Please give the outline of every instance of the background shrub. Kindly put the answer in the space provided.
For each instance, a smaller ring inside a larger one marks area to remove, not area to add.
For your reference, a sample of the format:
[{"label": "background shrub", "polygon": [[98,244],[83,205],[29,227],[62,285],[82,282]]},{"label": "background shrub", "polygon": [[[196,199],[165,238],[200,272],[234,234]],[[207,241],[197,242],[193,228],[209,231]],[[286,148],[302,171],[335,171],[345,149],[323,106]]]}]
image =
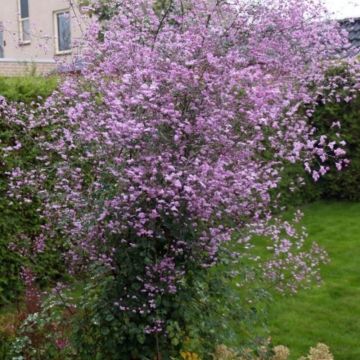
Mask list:
[{"label": "background shrub", "polygon": [[279,185],[279,189],[280,199],[280,206],[294,207],[313,202],[322,198],[322,189],[311,177],[304,169],[304,164],[285,164],[282,175],[281,181]]},{"label": "background shrub", "polygon": [[[337,67],[330,70],[328,74],[332,76],[337,75],[343,79],[347,79],[348,89],[340,87],[332,102],[323,103],[320,99],[313,115],[312,120],[319,134],[327,134],[329,140],[338,141],[340,136],[345,142],[346,157],[350,160],[349,165],[339,171],[336,168],[332,159],[327,162],[330,167],[329,172],[316,183],[305,170],[303,164],[285,164],[282,179],[280,186],[281,199],[280,204],[283,205],[297,206],[321,199],[332,200],[341,200],[360,201],[360,98],[352,94],[355,85],[354,80],[346,73],[346,68]],[[339,130],[337,125],[333,124],[340,124]],[[300,183],[304,185],[299,187]],[[337,137],[336,131],[339,133]]]},{"label": "background shrub", "polygon": [[22,102],[29,103],[32,101],[38,101],[40,97],[45,98],[49,96],[55,88],[58,82],[58,78],[54,76],[44,78],[39,76],[26,76],[24,77],[0,77],[0,96],[4,96],[7,100],[12,101]]},{"label": "background shrub", "polygon": [[320,180],[320,184],[321,197],[327,199],[360,201],[360,109],[360,99],[359,97],[348,103],[344,101],[338,103],[334,103],[318,106],[314,119],[315,123],[320,127],[326,128],[327,124],[341,120],[341,128],[340,130],[341,136],[346,142],[347,157],[349,158],[350,162],[349,166],[341,171],[337,171],[333,168],[324,178]]},{"label": "background shrub", "polygon": [[[26,206],[18,204],[7,197],[8,183],[8,173],[20,166],[32,167],[38,152],[31,142],[20,136],[22,145],[20,149],[1,159],[0,182],[0,305],[14,300],[20,294],[22,287],[18,274],[21,267],[25,265],[24,260],[18,253],[10,250],[9,246],[14,238],[18,238],[25,234],[35,237],[39,230],[41,222],[36,209],[39,204],[31,203]],[[45,98],[50,95],[57,85],[57,77],[51,77],[47,78],[28,76],[29,77],[0,78],[0,95],[5,97],[9,101],[29,103],[33,101],[39,101],[39,96]],[[35,266],[39,272],[43,274],[42,285],[46,285],[50,278],[56,278],[59,270],[58,266],[53,266],[59,261],[59,256],[54,249],[45,252],[41,256],[45,262],[38,262]],[[14,146],[20,132],[19,127],[8,125],[0,111],[0,153],[4,147]]]}]

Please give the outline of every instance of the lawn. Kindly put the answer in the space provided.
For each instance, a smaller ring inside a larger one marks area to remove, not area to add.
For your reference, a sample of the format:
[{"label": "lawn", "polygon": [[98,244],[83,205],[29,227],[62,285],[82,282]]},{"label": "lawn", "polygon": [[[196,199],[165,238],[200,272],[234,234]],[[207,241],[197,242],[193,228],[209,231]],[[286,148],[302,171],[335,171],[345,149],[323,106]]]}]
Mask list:
[{"label": "lawn", "polygon": [[330,346],[336,360],[355,360],[360,359],[360,203],[328,203],[320,202],[304,207],[305,216],[304,223],[308,229],[310,238],[323,246],[328,252],[332,262],[322,268],[323,286],[302,292],[293,297],[277,297],[271,309],[270,316],[270,327],[274,344],[286,344],[291,350],[291,359],[298,359],[299,355],[304,355],[310,347],[319,342],[323,342]]}]

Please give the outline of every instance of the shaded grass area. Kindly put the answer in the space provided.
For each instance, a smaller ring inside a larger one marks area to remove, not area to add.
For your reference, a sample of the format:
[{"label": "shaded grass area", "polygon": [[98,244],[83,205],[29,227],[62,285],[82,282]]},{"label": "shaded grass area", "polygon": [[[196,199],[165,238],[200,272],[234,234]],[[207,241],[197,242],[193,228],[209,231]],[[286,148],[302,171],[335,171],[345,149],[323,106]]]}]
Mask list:
[{"label": "shaded grass area", "polygon": [[291,351],[291,359],[297,359],[318,342],[324,342],[330,347],[336,360],[355,360],[360,359],[360,203],[332,203],[320,202],[304,207],[305,217],[303,222],[308,229],[310,239],[317,242],[327,250],[331,260],[330,264],[325,265],[322,270],[323,284],[319,287],[301,292],[295,296],[289,297],[278,296],[271,306],[270,317],[270,329],[274,343],[287,345]]}]

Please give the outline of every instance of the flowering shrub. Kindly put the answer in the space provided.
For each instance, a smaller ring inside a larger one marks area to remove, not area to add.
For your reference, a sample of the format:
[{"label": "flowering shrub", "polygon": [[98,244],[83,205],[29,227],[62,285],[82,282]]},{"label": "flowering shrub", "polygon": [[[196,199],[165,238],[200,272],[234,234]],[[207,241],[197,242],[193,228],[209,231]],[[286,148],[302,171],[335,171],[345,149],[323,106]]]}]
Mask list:
[{"label": "flowering shrub", "polygon": [[[24,204],[37,202],[44,221],[39,236],[18,248],[25,254],[32,252],[42,253],[47,244],[60,236],[65,239],[64,256],[73,275],[85,270],[97,274],[88,281],[95,287],[89,313],[84,310],[84,319],[90,313],[90,332],[78,331],[79,338],[95,351],[83,355],[83,359],[97,354],[96,358],[135,359],[169,358],[178,354],[185,339],[198,328],[204,329],[202,322],[194,323],[194,319],[201,318],[203,307],[191,305],[206,297],[209,289],[202,281],[210,268],[225,259],[229,263],[246,260],[253,234],[270,238],[269,256],[261,266],[262,276],[282,291],[292,291],[318,277],[318,265],[326,259],[324,252],[316,245],[305,251],[305,232],[297,232],[293,224],[274,219],[270,210],[275,206],[269,193],[278,187],[283,162],[302,161],[315,180],[328,171],[327,159],[334,157],[339,168],[345,161],[341,140],[330,143],[310,125],[308,120],[320,94],[325,102],[333,96],[331,89],[339,86],[336,80],[325,83],[328,61],[340,57],[339,49],[346,47],[346,38],[335,23],[327,21],[320,5],[312,1],[266,1],[254,4],[250,2],[169,1],[160,9],[147,0],[117,2],[117,10],[99,35],[100,26],[93,22],[85,39],[84,68],[80,77],[68,77],[46,103],[21,112],[2,100],[0,110],[7,121],[22,127],[24,134],[32,136],[40,155],[32,168],[16,167],[10,174],[9,197]],[[20,139],[12,146],[2,149],[5,155],[19,151]],[[217,334],[202,332],[197,341],[216,338]],[[36,131],[43,128],[51,129],[46,136]],[[189,316],[188,308],[195,309],[196,315]],[[298,111],[306,103],[306,114]],[[318,165],[311,166],[315,158]]]}]

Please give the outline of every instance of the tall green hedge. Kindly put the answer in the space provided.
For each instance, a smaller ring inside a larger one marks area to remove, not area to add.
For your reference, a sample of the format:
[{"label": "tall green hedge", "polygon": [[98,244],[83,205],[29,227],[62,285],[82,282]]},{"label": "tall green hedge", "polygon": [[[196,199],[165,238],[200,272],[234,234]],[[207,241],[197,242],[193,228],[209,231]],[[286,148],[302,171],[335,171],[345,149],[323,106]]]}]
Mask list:
[{"label": "tall green hedge", "polygon": [[[9,247],[14,237],[18,237],[22,234],[27,234],[34,238],[38,232],[41,223],[36,211],[36,204],[30,204],[26,206],[10,202],[7,196],[8,184],[8,178],[7,173],[16,167],[24,165],[31,166],[36,156],[36,150],[25,138],[22,142],[22,148],[5,158],[0,157],[0,305],[4,304],[15,299],[21,291],[22,285],[19,279],[19,271],[21,267],[25,265],[23,259],[13,251]],[[27,76],[29,77],[7,78],[0,78],[0,95],[5,97],[9,101],[22,102],[30,104],[33,101],[41,101],[40,97],[44,99],[50,95],[57,85],[57,78],[53,77],[47,78]],[[54,264],[58,262],[56,251],[50,250],[41,256],[45,259],[37,264],[33,264],[38,271],[44,275],[44,281],[56,276],[59,270]],[[0,113],[0,153],[2,147],[13,146],[15,140],[18,136],[19,130],[16,125],[11,125],[7,123]]]},{"label": "tall green hedge", "polygon": [[360,201],[360,97],[358,97],[350,102],[342,102],[319,106],[315,114],[314,120],[319,126],[323,126],[334,121],[341,121],[340,135],[346,142],[347,157],[350,161],[349,166],[341,171],[331,170],[319,183],[322,198],[329,199],[347,200],[356,201]]},{"label": "tall green hedge", "polygon": [[[341,137],[346,143],[345,149],[350,163],[347,167],[339,171],[335,168],[334,163],[330,164],[331,170],[316,183],[312,179],[305,171],[302,164],[290,164],[284,168],[283,179],[280,188],[282,193],[281,204],[286,205],[296,206],[314,201],[319,199],[340,200],[360,201],[360,96],[349,102],[343,101],[324,104],[319,104],[314,114],[313,119],[314,124],[318,129],[319,134],[330,134],[330,125],[334,122],[340,121],[341,127],[338,131]],[[293,192],[288,190],[295,184],[296,186],[298,176],[302,178],[305,185]]]}]

